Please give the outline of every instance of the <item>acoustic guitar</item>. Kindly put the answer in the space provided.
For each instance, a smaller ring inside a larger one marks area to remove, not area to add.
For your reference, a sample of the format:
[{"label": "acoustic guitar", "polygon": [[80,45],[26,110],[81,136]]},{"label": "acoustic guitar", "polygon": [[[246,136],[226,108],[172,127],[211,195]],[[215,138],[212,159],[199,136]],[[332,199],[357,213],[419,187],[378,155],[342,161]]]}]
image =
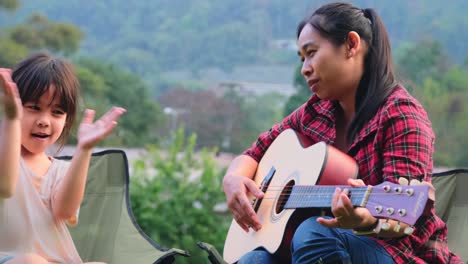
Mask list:
[{"label": "acoustic guitar", "polygon": [[358,166],[354,159],[330,145],[323,142],[308,146],[293,129],[287,129],[280,134],[270,146],[259,163],[254,179],[259,187],[265,194],[262,199],[252,199],[252,205],[262,225],[261,229],[257,233],[251,228],[247,234],[233,219],[225,241],[223,256],[228,263],[235,263],[245,254],[257,248],[263,248],[271,253],[287,259],[290,255],[289,250],[290,242],[296,228],[305,219],[330,207],[333,194],[337,186],[350,189],[350,200],[354,206],[367,208],[374,217],[392,219],[411,225],[415,223],[424,210],[432,189],[427,185],[402,185],[386,182],[375,186],[351,187],[346,183],[349,178],[356,178],[358,173]]}]

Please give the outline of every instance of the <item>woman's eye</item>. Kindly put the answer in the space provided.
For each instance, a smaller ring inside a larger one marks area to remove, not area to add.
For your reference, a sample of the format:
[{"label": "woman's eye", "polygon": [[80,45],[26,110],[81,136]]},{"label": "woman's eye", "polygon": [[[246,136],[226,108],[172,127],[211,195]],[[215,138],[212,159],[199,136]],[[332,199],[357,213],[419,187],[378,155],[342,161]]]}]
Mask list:
[{"label": "woman's eye", "polygon": [[308,51],[307,52],[307,56],[313,56],[314,55],[316,51],[314,50],[310,50]]}]

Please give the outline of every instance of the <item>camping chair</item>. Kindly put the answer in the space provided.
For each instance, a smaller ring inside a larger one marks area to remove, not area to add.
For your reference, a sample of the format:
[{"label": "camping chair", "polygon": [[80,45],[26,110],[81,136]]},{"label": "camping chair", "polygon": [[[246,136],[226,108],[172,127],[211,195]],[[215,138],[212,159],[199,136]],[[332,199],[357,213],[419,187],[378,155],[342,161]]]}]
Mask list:
[{"label": "camping chair", "polygon": [[[448,240],[449,248],[459,256],[468,264],[468,251],[466,250],[468,243],[468,193],[464,187],[468,187],[468,169],[456,169],[432,174],[432,183],[436,190],[435,208],[437,215],[443,219],[447,223],[448,229]],[[221,264],[226,263],[216,249],[211,245],[207,243],[199,242],[198,246],[207,252],[209,259],[212,264]]]},{"label": "camping chair", "polygon": [[448,240],[449,248],[468,263],[468,253],[467,249],[468,241],[468,193],[465,188],[468,187],[468,169],[456,169],[432,174],[432,182],[436,190],[435,208],[437,215],[443,219],[447,223],[448,229]]},{"label": "camping chair", "polygon": [[[188,252],[178,249],[160,247],[143,232],[136,222],[130,206],[129,189],[129,170],[127,156],[123,150],[107,150],[92,154],[86,186],[85,195],[80,208],[78,225],[70,229],[74,242],[83,261],[101,261],[111,264],[124,264],[133,263],[137,264],[166,263],[173,263],[176,256],[189,256]],[[70,155],[57,158],[67,160],[71,159]]]}]

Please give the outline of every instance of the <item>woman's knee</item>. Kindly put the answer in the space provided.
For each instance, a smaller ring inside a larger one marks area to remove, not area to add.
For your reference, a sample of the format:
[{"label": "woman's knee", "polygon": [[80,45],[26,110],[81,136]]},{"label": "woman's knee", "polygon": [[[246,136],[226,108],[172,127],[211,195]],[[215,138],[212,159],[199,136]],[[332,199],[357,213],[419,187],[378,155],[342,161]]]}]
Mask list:
[{"label": "woman's knee", "polygon": [[39,255],[32,253],[28,253],[26,254],[19,255],[15,256],[12,260],[6,262],[6,264],[26,264],[24,263],[33,264],[48,264],[48,261]]},{"label": "woman's knee", "polygon": [[303,243],[305,239],[310,238],[313,234],[311,233],[316,232],[320,232],[320,230],[324,228],[322,225],[317,222],[317,217],[314,216],[303,221],[298,227],[295,232],[292,241],[293,246],[294,244]]},{"label": "woman's knee", "polygon": [[236,263],[239,264],[271,264],[276,263],[276,261],[273,256],[273,255],[268,252],[265,250],[255,250],[248,253],[241,257],[241,259]]}]

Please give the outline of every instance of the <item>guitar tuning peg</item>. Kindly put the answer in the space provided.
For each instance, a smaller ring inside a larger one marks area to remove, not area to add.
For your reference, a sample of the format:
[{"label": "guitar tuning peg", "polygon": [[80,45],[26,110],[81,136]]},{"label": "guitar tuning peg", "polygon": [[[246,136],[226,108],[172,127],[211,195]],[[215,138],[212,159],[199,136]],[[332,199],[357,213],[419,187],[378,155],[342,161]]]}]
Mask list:
[{"label": "guitar tuning peg", "polygon": [[404,230],[404,234],[407,235],[411,235],[413,233],[414,229],[413,227],[406,227]]},{"label": "guitar tuning peg", "polygon": [[403,177],[401,177],[398,179],[399,185],[408,185],[409,182],[407,181],[409,180]]},{"label": "guitar tuning peg", "polygon": [[386,222],[382,224],[381,229],[386,231],[390,229],[390,223],[388,222],[388,218]]},{"label": "guitar tuning peg", "polygon": [[410,182],[411,187],[412,186],[417,185],[421,185],[421,182],[420,181],[416,179],[412,179]]},{"label": "guitar tuning peg", "polygon": [[399,220],[398,222],[394,228],[395,233],[396,232],[399,232],[401,228]]}]

